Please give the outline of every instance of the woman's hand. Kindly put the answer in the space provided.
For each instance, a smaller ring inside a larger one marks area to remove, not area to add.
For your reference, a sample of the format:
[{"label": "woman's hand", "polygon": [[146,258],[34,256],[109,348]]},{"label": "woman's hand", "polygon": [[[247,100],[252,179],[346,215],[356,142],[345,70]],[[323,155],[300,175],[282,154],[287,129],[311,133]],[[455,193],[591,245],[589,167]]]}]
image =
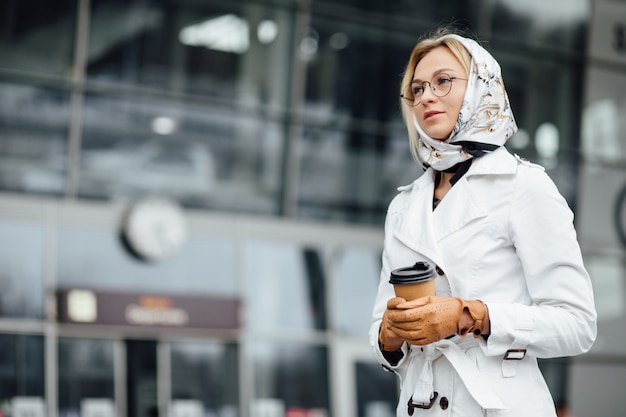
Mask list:
[{"label": "woman's hand", "polygon": [[391,329],[396,325],[389,318],[390,312],[395,309],[397,305],[407,302],[404,298],[396,297],[389,300],[387,304],[387,308],[383,314],[383,317],[379,332],[379,342],[382,350],[390,352],[400,349],[405,340],[400,337]]},{"label": "woman's hand", "polygon": [[383,325],[387,325],[386,332],[415,345],[422,345],[429,344],[456,334],[463,336],[471,332],[476,338],[484,332],[489,333],[488,307],[480,300],[465,300],[459,298],[429,296],[406,302],[390,303],[398,298],[390,299],[383,320]]}]

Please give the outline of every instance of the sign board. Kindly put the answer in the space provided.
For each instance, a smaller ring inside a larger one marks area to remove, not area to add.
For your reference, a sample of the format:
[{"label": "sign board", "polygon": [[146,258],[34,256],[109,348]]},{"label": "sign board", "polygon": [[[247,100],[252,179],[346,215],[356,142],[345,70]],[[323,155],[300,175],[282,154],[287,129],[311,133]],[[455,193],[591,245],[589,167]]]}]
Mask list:
[{"label": "sign board", "polygon": [[147,293],[132,293],[75,288],[59,290],[59,321],[67,323],[156,327],[198,328],[225,329],[235,329],[240,327],[240,301],[236,298],[209,296],[164,295]]}]

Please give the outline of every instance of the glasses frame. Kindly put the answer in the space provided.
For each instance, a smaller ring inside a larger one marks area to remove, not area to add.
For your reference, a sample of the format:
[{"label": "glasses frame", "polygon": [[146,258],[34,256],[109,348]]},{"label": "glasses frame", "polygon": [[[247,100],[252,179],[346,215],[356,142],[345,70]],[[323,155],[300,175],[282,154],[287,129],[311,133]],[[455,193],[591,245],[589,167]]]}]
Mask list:
[{"label": "glasses frame", "polygon": [[[423,81],[420,83],[414,82],[412,81],[408,86],[403,89],[403,91],[407,88],[411,88],[412,84],[417,84],[421,85],[424,91],[426,90],[424,84],[428,84],[430,88],[434,95],[440,98],[447,96],[451,92],[452,88],[452,82],[455,80],[469,80],[463,78],[451,76],[445,73],[440,73],[435,76],[429,81]],[[434,88],[432,82],[436,77],[443,78],[448,78],[451,82],[449,90],[445,94],[439,95],[436,88]],[[404,101],[408,105],[412,107],[416,106],[421,103],[421,95],[419,101],[416,101],[415,97],[411,98],[402,94],[400,96]]]}]

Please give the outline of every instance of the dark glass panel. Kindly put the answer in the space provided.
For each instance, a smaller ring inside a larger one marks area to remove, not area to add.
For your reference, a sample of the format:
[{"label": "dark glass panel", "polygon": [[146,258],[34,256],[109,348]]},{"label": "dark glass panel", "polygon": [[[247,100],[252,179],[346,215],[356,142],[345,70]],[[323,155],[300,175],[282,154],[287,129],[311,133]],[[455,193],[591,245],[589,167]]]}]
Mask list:
[{"label": "dark glass panel", "polygon": [[0,68],[40,73],[68,77],[72,74],[72,58],[74,54],[76,17],[78,5],[78,0],[60,0],[56,1],[38,0],[3,0],[0,4]]},{"label": "dark glass panel", "polygon": [[493,40],[505,41],[513,43],[509,48],[526,52],[528,47],[549,50],[554,53],[572,53],[580,56],[584,53],[586,44],[588,23],[591,10],[591,0],[554,0],[549,2],[535,1],[530,4],[513,0],[498,0],[493,2],[487,17],[490,18],[492,35]]},{"label": "dark glass panel", "polygon": [[381,132],[358,130],[344,130],[314,126],[307,127],[303,134],[300,156],[302,173],[300,183],[299,215],[304,218],[312,218],[334,222],[370,224],[382,227],[388,204],[397,193],[397,187],[411,183],[423,173],[421,167],[411,158],[406,131],[403,125],[395,124],[386,126]]},{"label": "dark glass panel", "polygon": [[203,415],[230,416],[240,415],[239,408],[238,347],[234,344],[225,344],[221,342],[194,343],[189,342],[176,342],[171,345],[172,408],[183,407],[191,402],[197,402],[202,405]]},{"label": "dark glass panel", "polygon": [[283,129],[281,123],[273,118],[249,113],[237,107],[225,107],[206,102],[185,101],[170,97],[145,95],[111,95],[91,94],[86,97],[84,118],[79,195],[88,198],[127,198],[145,194],[159,194],[174,198],[186,206],[239,212],[273,214],[278,212],[283,144]]},{"label": "dark glass panel", "polygon": [[0,334],[0,411],[6,415],[11,415],[9,405],[14,397],[29,397],[43,405],[45,390],[44,345],[44,337],[38,336]]},{"label": "dark glass panel", "polygon": [[162,90],[200,94],[228,100],[241,99],[251,106],[260,102],[284,106],[288,87],[284,81],[289,79],[291,40],[290,33],[292,22],[291,12],[287,9],[250,2],[139,0],[93,0],[92,4],[88,75],[90,80],[109,81],[153,87]]},{"label": "dark glass panel", "polygon": [[251,404],[253,416],[261,413],[271,404],[274,410],[282,410],[285,416],[299,411],[310,412],[314,410],[324,410],[328,416],[330,405],[328,375],[328,353],[327,348],[286,343],[275,344],[259,342],[250,346],[250,353],[253,363],[253,369],[255,374],[253,399]]},{"label": "dark glass panel", "polygon": [[88,407],[90,401],[98,400],[101,408],[107,406],[115,411],[114,366],[114,347],[112,341],[102,340],[74,339],[60,339],[58,346],[58,365],[59,381],[58,390],[60,415],[64,416],[77,415],[85,411],[84,407]]},{"label": "dark glass panel", "polygon": [[33,194],[61,195],[64,191],[67,167],[67,143],[70,109],[69,92],[61,89],[0,81],[0,189]]}]

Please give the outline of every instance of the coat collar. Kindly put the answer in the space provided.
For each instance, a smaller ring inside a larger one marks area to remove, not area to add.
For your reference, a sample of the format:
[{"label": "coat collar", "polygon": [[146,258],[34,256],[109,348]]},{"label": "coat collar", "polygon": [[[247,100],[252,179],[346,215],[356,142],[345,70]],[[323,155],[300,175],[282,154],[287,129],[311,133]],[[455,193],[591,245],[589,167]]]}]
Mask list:
[{"label": "coat collar", "polygon": [[[505,148],[501,147],[496,150],[482,157],[475,159],[470,168],[464,177],[469,177],[475,175],[501,175],[514,174],[517,169],[519,159],[510,154]],[[425,187],[429,187],[433,183],[434,174],[432,168],[428,168],[421,176],[412,183],[404,186],[398,187],[398,192],[407,191],[414,192]]]},{"label": "coat collar", "polygon": [[505,149],[501,148],[485,156],[476,159],[466,174],[454,185],[453,189],[442,201],[436,210],[432,211],[432,197],[434,189],[434,174],[431,168],[427,169],[424,174],[408,186],[400,187],[400,191],[409,193],[399,226],[393,230],[393,235],[411,249],[429,258],[438,265],[443,266],[438,247],[438,242],[457,231],[473,220],[487,216],[488,212],[484,203],[472,188],[472,184],[468,180],[471,176],[480,175],[500,175],[515,174],[518,165],[517,160]]}]

